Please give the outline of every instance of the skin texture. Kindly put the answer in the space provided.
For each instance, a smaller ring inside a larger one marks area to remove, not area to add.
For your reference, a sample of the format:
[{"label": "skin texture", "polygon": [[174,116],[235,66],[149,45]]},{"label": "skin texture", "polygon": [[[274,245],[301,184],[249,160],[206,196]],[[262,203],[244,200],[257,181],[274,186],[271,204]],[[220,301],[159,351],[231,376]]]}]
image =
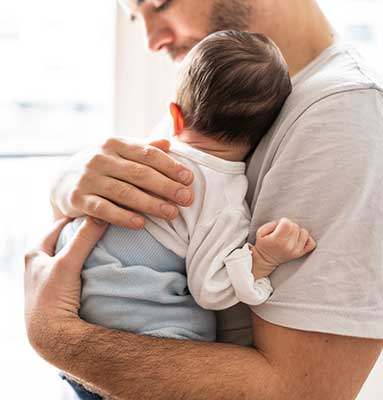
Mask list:
[{"label": "skin texture", "polygon": [[[86,256],[102,234],[105,226],[89,218],[76,236],[58,255],[53,255],[54,244],[66,220],[60,222],[38,247],[27,254],[25,277],[25,318],[29,340],[38,353],[49,362],[109,398],[124,399],[256,399],[347,400],[355,398],[382,349],[381,341],[299,331],[276,326],[253,315],[254,349],[224,344],[169,340],[139,336],[126,332],[110,330],[81,321],[77,315],[80,292],[80,272]],[[165,140],[155,144],[163,150],[130,141],[111,139],[100,147],[74,158],[58,178],[52,193],[52,203],[56,216],[89,214],[114,223],[138,229],[141,223],[133,223],[135,214],[132,210],[143,211],[162,216],[161,205],[179,203],[176,193],[181,189],[186,189],[192,180],[191,174],[183,181],[180,175],[186,169],[165,155],[169,145]],[[248,23],[250,29],[270,36],[280,47],[293,74],[299,71],[333,42],[333,31],[312,0],[248,0],[251,7]],[[209,21],[213,20],[212,11],[219,2],[212,0],[174,0],[165,9],[155,10],[162,2],[149,0],[134,9],[145,28],[149,47],[154,51],[168,51],[170,55],[178,57],[194,42],[209,33]],[[168,201],[145,195],[145,189]],[[191,204],[194,195],[189,191],[190,197],[183,204]],[[168,219],[178,215],[175,208]]]}]

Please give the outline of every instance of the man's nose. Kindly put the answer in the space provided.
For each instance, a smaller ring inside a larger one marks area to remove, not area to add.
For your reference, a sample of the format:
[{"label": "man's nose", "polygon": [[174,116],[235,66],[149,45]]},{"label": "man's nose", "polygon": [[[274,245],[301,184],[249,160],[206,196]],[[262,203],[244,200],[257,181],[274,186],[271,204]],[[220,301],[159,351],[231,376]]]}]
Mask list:
[{"label": "man's nose", "polygon": [[154,52],[157,52],[165,48],[170,45],[174,42],[174,35],[171,30],[167,29],[163,29],[161,30],[157,30],[147,35],[147,44],[149,49]]},{"label": "man's nose", "polygon": [[174,33],[170,27],[158,21],[149,20],[145,20],[145,25],[147,40],[147,45],[150,50],[154,52],[157,52],[165,48],[175,42],[175,37]]}]

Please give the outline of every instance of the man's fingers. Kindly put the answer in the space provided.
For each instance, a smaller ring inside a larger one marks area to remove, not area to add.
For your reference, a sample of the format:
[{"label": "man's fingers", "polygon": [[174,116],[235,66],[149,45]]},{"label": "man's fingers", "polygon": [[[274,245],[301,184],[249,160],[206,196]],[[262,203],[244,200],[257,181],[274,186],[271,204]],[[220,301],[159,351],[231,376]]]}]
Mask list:
[{"label": "man's fingers", "polygon": [[128,208],[134,208],[135,211],[153,215],[161,218],[170,220],[175,219],[178,215],[179,211],[177,207],[168,203],[161,199],[148,194],[134,186],[122,181],[106,177],[102,177],[99,182],[100,186],[98,190],[101,197],[106,198],[106,197],[118,205],[121,205]]},{"label": "man's fingers", "polygon": [[190,185],[193,180],[193,175],[191,171],[183,165],[168,155],[163,151],[155,146],[145,145],[138,143],[130,143],[125,141],[117,140],[115,144],[112,139],[110,139],[110,145],[116,153],[127,160],[133,161],[150,167],[165,175],[173,180],[184,184],[185,185]]},{"label": "man's fingers", "polygon": [[128,210],[126,210],[103,198],[93,195],[88,195],[84,197],[84,209],[87,215],[94,217],[112,224],[131,229],[138,230],[143,228],[145,223],[144,218],[140,215]]},{"label": "man's fingers", "polygon": [[256,233],[257,239],[262,238],[266,236],[274,231],[278,223],[277,221],[273,221],[262,225],[257,231],[257,235]]},{"label": "man's fingers", "polygon": [[[167,199],[182,206],[190,206],[194,198],[194,194],[190,188],[182,184],[171,179],[152,168],[132,161],[110,157],[110,161],[103,166],[103,176],[93,183],[99,186],[96,190],[98,194],[125,206],[133,208],[139,211],[148,212],[159,217],[163,217],[159,211],[152,212],[143,205],[139,208],[136,207],[137,204],[131,196],[132,192],[132,185],[143,190],[143,191],[153,193],[157,196],[163,199]],[[109,193],[113,193],[114,198],[110,197]],[[101,192],[107,190],[107,194]],[[152,207],[156,206],[153,203]]]},{"label": "man's fingers", "polygon": [[170,149],[170,141],[166,139],[158,139],[160,140],[155,140],[149,143],[150,145],[158,148],[167,153]]},{"label": "man's fingers", "polygon": [[58,257],[61,258],[66,259],[68,265],[78,266],[81,269],[83,264],[95,246],[98,241],[106,231],[108,224],[99,220],[96,220],[91,217],[86,217],[75,234],[64,248],[58,253]]},{"label": "man's fingers", "polygon": [[56,244],[61,232],[65,225],[71,221],[71,219],[69,218],[62,218],[54,223],[54,224],[50,231],[40,242],[38,249],[41,250],[47,254],[52,257],[55,253]]}]

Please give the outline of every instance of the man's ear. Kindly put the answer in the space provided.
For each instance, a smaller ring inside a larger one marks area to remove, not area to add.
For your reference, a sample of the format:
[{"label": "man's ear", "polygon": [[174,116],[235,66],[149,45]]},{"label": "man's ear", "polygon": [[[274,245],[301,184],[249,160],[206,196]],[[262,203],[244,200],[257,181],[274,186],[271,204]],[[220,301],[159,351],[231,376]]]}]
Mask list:
[{"label": "man's ear", "polygon": [[173,136],[178,136],[184,129],[184,118],[181,110],[178,104],[172,102],[170,105],[170,112],[172,117],[174,130],[173,132]]}]

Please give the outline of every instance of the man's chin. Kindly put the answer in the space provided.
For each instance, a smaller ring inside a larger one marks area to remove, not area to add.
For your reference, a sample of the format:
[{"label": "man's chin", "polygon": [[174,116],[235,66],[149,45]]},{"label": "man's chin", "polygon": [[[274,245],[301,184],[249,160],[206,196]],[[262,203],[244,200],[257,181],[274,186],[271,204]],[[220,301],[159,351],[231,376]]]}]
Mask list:
[{"label": "man's chin", "polygon": [[167,52],[172,61],[178,63],[182,62],[186,56],[187,56],[190,51],[199,41],[196,40],[195,42],[191,42],[188,46],[183,46],[176,49],[167,49]]},{"label": "man's chin", "polygon": [[174,45],[170,45],[168,46],[164,49],[173,62],[179,63],[183,61],[184,59],[188,54],[202,39],[199,39],[195,38],[184,42],[184,44],[176,46]]}]

